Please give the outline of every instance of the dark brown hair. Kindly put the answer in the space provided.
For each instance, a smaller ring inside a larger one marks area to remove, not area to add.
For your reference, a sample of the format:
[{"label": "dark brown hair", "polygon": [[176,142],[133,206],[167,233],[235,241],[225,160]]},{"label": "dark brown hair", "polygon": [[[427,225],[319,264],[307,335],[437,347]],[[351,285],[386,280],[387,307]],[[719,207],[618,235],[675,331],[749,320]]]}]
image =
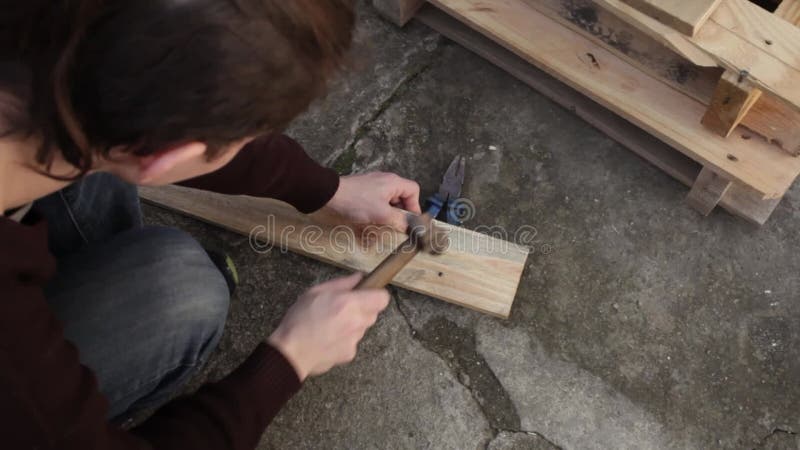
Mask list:
[{"label": "dark brown hair", "polygon": [[0,132],[34,134],[43,141],[37,157],[40,163],[50,163],[56,150],[84,173],[98,154],[106,154],[113,146],[124,145],[137,154],[148,154],[191,139],[208,144],[210,158],[218,148],[245,137],[282,129],[324,91],[327,79],[342,65],[351,42],[354,23],[354,0],[27,0],[0,0],[0,89],[13,93],[21,106],[14,115],[8,106],[0,106],[8,128]]}]

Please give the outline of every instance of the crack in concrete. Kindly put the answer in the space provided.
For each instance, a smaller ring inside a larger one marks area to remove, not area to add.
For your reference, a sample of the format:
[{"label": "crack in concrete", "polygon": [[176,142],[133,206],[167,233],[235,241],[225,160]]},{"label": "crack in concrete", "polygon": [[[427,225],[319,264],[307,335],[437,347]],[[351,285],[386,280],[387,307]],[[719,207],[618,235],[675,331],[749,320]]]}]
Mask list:
[{"label": "crack in concrete", "polygon": [[[478,405],[493,432],[493,437],[490,441],[502,430],[511,430],[519,428],[520,420],[514,404],[490,367],[472,348],[475,355],[456,354],[453,350],[456,342],[444,342],[437,345],[419,334],[412,324],[410,318],[400,305],[400,299],[395,290],[391,292],[397,309],[400,313],[409,328],[411,337],[426,349],[432,352],[445,363],[458,383],[468,390]],[[463,337],[459,331],[447,326],[446,332],[457,340]],[[465,360],[470,360],[475,357],[479,369],[471,370]],[[472,382],[467,372],[471,372]],[[487,393],[492,398],[485,398]]]},{"label": "crack in concrete", "polygon": [[779,427],[775,427],[770,433],[759,440],[755,447],[753,447],[754,450],[763,449],[771,439],[775,438],[780,435],[797,436],[797,432],[791,430],[785,429]]},{"label": "crack in concrete", "polygon": [[382,114],[401,96],[418,77],[431,68],[439,51],[438,45],[436,50],[424,61],[416,66],[397,83],[386,98],[378,104],[377,108],[372,113],[369,117],[357,126],[350,139],[346,142],[344,147],[340,150],[332,152],[325,162],[329,166],[333,168],[341,175],[345,175],[350,173],[355,159],[356,146],[369,130],[372,124],[379,119]]}]

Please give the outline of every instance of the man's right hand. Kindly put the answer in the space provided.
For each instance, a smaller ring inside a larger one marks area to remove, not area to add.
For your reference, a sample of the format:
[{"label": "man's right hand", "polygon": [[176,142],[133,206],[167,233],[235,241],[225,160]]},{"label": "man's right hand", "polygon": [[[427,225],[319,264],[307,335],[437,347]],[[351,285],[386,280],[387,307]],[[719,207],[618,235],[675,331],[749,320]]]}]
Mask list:
[{"label": "man's right hand", "polygon": [[268,339],[269,343],[283,354],[296,370],[298,377],[302,382],[307,376],[322,374],[335,366],[349,362],[355,358],[358,344],[368,328],[374,324],[379,313],[387,307],[389,300],[388,290],[378,289],[352,291],[363,275],[354,274],[347,277],[337,278],[313,287],[300,296],[296,302],[288,311],[281,323]]}]

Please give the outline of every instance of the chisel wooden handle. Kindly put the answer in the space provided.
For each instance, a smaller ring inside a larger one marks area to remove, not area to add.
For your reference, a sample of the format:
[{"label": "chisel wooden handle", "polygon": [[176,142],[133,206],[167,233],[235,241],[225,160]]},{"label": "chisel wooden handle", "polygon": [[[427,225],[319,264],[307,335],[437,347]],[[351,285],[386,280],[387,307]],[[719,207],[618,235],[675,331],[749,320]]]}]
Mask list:
[{"label": "chisel wooden handle", "polygon": [[363,278],[355,287],[356,290],[367,289],[376,289],[383,288],[390,283],[392,279],[396,276],[419,251],[416,239],[409,238],[399,246],[371,272]]}]

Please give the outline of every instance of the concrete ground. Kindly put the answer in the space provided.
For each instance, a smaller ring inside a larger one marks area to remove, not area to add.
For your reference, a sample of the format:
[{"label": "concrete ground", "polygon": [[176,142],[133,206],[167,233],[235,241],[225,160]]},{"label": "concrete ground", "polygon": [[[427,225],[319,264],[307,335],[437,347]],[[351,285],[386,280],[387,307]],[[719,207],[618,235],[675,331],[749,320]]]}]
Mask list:
[{"label": "concrete ground", "polygon": [[[361,13],[356,69],[289,130],[317,158],[345,173],[387,169],[419,181],[426,195],[434,190],[448,162],[458,153],[469,157],[464,194],[477,205],[477,213],[465,226],[500,225],[512,233],[526,224],[537,230],[510,320],[503,321],[402,290],[392,290],[394,300],[377,325],[367,334],[356,362],[309,381],[264,434],[260,449],[363,449],[367,448],[500,449],[800,448],[800,360],[800,304],[798,300],[800,188],[791,190],[766,226],[757,228],[718,210],[704,219],[683,204],[687,189],[612,140],[495,67],[417,23],[398,30],[364,6]],[[233,302],[226,333],[217,353],[196,383],[224,375],[276,326],[283,312],[304,288],[343,272],[294,254],[254,253],[246,238],[152,207],[145,207],[148,221],[187,229],[205,243],[226,249],[236,259],[243,281]]]}]

